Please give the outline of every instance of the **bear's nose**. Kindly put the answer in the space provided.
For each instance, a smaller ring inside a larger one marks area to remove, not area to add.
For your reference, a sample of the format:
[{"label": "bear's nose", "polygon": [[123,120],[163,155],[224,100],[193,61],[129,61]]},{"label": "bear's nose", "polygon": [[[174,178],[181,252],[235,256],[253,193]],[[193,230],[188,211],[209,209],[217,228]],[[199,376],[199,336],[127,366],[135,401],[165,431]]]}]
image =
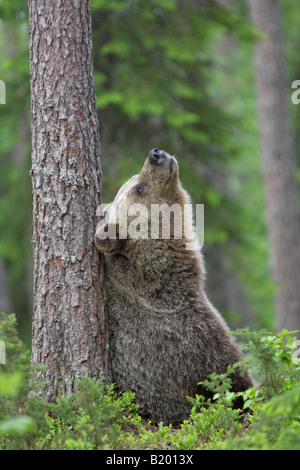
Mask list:
[{"label": "bear's nose", "polygon": [[163,162],[166,158],[166,154],[164,151],[157,148],[155,148],[150,151],[148,156],[150,164],[157,165]]}]

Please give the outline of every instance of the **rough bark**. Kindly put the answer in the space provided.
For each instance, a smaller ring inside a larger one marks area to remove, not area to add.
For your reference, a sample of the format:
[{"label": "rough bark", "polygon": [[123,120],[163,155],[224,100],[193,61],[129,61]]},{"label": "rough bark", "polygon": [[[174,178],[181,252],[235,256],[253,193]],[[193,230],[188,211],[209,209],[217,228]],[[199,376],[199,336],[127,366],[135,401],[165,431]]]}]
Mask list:
[{"label": "rough bark", "polygon": [[32,142],[33,230],[34,265],[34,305],[32,347],[32,363],[46,365],[42,378],[46,385],[42,389],[43,396],[50,401],[59,395],[68,395],[74,391],[74,380],[87,376],[108,379],[108,374],[103,291],[103,265],[93,244],[96,220],[96,209],[101,197],[100,144],[93,73],[90,2],[86,0],[29,0]]},{"label": "rough bark", "polygon": [[277,285],[275,304],[278,329],[300,329],[300,225],[294,144],[290,119],[287,93],[290,88],[288,84],[284,48],[282,19],[279,2],[275,0],[247,0],[251,19],[265,35],[264,39],[258,41],[254,53],[254,70],[257,93],[257,103],[261,143],[261,150],[263,177],[266,199],[266,206],[271,252],[271,265],[274,279]]}]

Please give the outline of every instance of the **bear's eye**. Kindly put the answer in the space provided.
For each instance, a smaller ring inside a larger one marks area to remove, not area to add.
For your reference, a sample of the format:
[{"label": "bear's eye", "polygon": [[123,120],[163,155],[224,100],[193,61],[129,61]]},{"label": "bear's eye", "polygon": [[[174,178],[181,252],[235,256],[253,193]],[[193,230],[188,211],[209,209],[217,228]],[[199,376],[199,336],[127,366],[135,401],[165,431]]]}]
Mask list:
[{"label": "bear's eye", "polygon": [[143,192],[143,186],[142,184],[138,184],[136,187],[136,191],[140,196]]}]

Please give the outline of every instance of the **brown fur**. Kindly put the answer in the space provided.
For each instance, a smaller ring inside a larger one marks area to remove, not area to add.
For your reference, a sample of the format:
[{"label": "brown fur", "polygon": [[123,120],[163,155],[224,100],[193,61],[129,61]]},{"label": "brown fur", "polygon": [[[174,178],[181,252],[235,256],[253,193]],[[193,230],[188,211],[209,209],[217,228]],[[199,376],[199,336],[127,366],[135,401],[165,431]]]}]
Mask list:
[{"label": "brown fur", "polygon": [[[110,357],[113,379],[123,389],[135,392],[137,402],[141,405],[141,411],[155,422],[174,423],[181,422],[188,417],[191,407],[186,398],[200,393],[209,396],[206,390],[196,385],[213,372],[224,373],[228,365],[241,361],[240,351],[233,338],[227,336],[229,329],[220,315],[207,298],[203,290],[204,264],[199,250],[186,250],[186,238],[175,239],[172,230],[170,239],[149,239],[101,240],[101,231],[108,229],[104,222],[97,230],[94,241],[100,251],[106,253],[107,288],[109,327]],[[121,188],[113,204],[116,208],[122,198],[127,195],[129,203],[144,203],[150,210],[151,204],[178,203],[182,206],[189,202],[189,196],[180,185],[178,165],[174,158],[165,153],[166,158],[159,165],[151,164],[148,156],[141,171]],[[244,374],[236,373],[232,376],[232,390],[241,392],[254,384],[249,374],[245,369]],[[141,195],[137,191],[137,185],[142,185]],[[117,228],[120,221],[117,217]]]}]

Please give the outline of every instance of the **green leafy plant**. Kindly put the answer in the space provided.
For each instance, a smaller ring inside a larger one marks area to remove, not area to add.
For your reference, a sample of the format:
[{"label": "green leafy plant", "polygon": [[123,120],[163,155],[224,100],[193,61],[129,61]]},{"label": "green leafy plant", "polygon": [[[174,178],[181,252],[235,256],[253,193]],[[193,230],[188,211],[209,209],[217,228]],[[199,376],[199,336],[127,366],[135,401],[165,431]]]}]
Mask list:
[{"label": "green leafy plant", "polygon": [[224,441],[220,447],[221,449],[240,450],[299,450],[300,448],[300,386],[290,390],[278,396],[274,396],[271,400],[261,406],[260,412],[256,419],[256,423],[242,439],[240,438]]},{"label": "green leafy plant", "polygon": [[267,399],[275,395],[291,389],[298,383],[300,375],[300,363],[294,360],[296,336],[292,336],[298,331],[293,331],[283,330],[277,334],[273,334],[264,329],[257,332],[250,331],[249,327],[231,333],[237,336],[242,340],[242,349],[247,352],[247,360],[260,385],[260,393]]},{"label": "green leafy plant", "polygon": [[[238,409],[234,409],[233,407],[239,397],[243,397],[246,404],[243,393],[235,393],[231,391],[231,375],[235,373],[238,368],[243,373],[242,364],[238,363],[229,366],[224,374],[211,373],[207,379],[199,383],[207,390],[212,392],[212,400],[206,400],[202,395],[196,395],[195,399],[188,397],[189,401],[194,405],[191,414],[193,421],[199,425],[199,429],[204,436],[208,439],[208,434],[213,434],[217,427],[219,437],[222,435],[226,437],[232,437],[241,432],[242,426],[241,415],[244,410]],[[200,413],[195,412],[200,409]],[[247,407],[250,405],[248,401]],[[206,419],[208,416],[210,419]]]},{"label": "green leafy plant", "polygon": [[[119,422],[122,416],[129,412],[131,407],[136,407],[132,402],[134,395],[129,392],[118,397],[112,386],[105,387],[101,380],[90,379],[86,377],[81,380],[76,381],[76,392],[69,397],[60,397],[55,404],[49,405],[50,418],[47,419],[50,426],[48,438],[48,444],[53,448],[61,448],[69,450],[90,450],[111,449],[116,447],[120,434],[121,428]],[[45,440],[40,444],[47,447],[47,441]]]},{"label": "green leafy plant", "polygon": [[[87,377],[75,383],[75,392],[70,397],[59,397],[55,403],[48,403],[31,391],[29,351],[18,338],[15,315],[3,315],[0,324],[0,340],[6,343],[6,364],[0,364],[0,449],[82,450],[125,449],[193,450],[198,449],[300,449],[300,401],[299,364],[295,359],[295,339],[293,332],[283,331],[275,335],[265,331],[252,332],[247,329],[234,332],[242,341],[243,348],[247,353],[246,358],[261,385],[238,393],[231,392],[231,376],[242,364],[231,365],[224,374],[212,374],[200,384],[212,392],[212,400],[208,402],[200,395],[188,399],[192,406],[190,417],[179,426],[159,424],[155,425],[138,414],[139,407],[134,401],[134,394],[130,392],[120,394],[115,387]],[[239,398],[240,410],[232,407]]]}]

